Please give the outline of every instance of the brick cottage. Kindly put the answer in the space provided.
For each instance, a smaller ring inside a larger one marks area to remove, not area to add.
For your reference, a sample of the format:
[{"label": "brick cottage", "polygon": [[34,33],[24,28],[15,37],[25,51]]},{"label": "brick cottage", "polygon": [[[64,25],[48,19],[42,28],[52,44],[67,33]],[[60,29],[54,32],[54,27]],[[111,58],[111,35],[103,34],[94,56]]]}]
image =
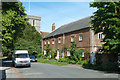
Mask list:
[{"label": "brick cottage", "polygon": [[[90,27],[90,17],[86,17],[86,18],[70,23],[62,26],[55,30],[55,24],[52,25],[52,32],[43,38],[43,42],[42,49],[45,55],[46,53],[46,49],[45,51],[46,45],[50,44],[49,45],[49,46],[53,51],[57,51],[57,55],[56,58],[59,59],[59,57],[70,56],[70,47],[72,43],[73,40],[75,40],[77,48],[78,49],[82,49],[83,52],[82,57],[85,57],[84,51],[86,50],[93,54],[97,52],[96,51],[100,48],[101,48],[103,43],[101,41],[102,38],[104,37],[102,33],[94,34],[94,32]],[[67,49],[64,49],[65,45]]]}]

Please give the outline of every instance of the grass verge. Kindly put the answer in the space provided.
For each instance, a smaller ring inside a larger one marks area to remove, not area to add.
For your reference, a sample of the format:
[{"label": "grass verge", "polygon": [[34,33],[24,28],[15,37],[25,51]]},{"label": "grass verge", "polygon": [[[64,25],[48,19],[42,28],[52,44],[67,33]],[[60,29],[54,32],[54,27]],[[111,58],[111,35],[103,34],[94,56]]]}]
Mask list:
[{"label": "grass verge", "polygon": [[59,62],[52,60],[47,60],[39,58],[36,60],[41,63],[46,63],[56,65],[60,66],[64,66],[67,65],[67,64]]}]

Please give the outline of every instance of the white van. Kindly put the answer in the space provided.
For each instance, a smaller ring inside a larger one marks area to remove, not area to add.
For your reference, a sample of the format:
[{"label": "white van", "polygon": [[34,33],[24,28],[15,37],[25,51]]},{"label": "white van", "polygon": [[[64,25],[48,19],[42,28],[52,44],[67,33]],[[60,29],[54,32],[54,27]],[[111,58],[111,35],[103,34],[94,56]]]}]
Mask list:
[{"label": "white van", "polygon": [[27,50],[15,50],[13,53],[12,58],[13,66],[15,67],[22,66],[26,66],[30,67],[31,65],[29,55]]}]

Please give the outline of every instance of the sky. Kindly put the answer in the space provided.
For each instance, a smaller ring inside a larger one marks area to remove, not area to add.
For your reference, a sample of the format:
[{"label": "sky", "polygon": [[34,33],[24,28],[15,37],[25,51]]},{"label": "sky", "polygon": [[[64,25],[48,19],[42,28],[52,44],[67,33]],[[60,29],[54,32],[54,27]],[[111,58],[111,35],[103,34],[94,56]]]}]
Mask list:
[{"label": "sky", "polygon": [[[41,31],[46,32],[52,32],[52,24],[55,23],[56,29],[61,26],[65,24],[67,24],[74,21],[87,17],[93,15],[93,12],[97,11],[96,10],[96,8],[90,8],[89,3],[90,2],[30,2],[30,11],[30,15],[36,16],[40,16],[41,18],[41,23],[40,27]],[[27,14],[29,14],[28,12],[29,10],[29,3],[27,2],[23,2],[23,7],[24,5]]]}]

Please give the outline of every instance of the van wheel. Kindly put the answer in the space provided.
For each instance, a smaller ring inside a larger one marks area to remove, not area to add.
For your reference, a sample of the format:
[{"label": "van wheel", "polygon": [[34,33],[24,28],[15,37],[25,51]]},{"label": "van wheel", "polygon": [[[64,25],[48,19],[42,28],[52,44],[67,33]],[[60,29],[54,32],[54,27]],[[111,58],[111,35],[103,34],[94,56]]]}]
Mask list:
[{"label": "van wheel", "polygon": [[12,62],[12,67],[14,67],[14,62]]},{"label": "van wheel", "polygon": [[31,65],[27,66],[30,67],[31,67]]}]

